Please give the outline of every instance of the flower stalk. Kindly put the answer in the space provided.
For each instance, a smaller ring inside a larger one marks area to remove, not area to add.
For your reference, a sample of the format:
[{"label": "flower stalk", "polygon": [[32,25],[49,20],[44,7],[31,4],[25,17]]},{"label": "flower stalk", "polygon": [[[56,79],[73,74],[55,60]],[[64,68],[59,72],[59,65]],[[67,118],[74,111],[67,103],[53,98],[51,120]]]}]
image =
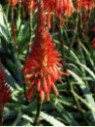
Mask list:
[{"label": "flower stalk", "polygon": [[11,4],[11,27],[13,39],[12,42],[13,42],[12,45],[12,51],[14,62],[16,66],[17,71],[16,69],[16,71],[17,75],[16,75],[19,85],[22,86],[22,77],[20,65],[16,51],[17,46],[16,43],[16,26],[14,18],[14,6],[15,5]]},{"label": "flower stalk", "polygon": [[2,115],[0,115],[0,126],[2,126],[3,125],[2,120]]},{"label": "flower stalk", "polygon": [[40,97],[40,93],[38,91],[38,93],[37,96],[38,94],[37,99],[37,110],[35,118],[33,125],[36,126],[39,122],[39,118],[41,110],[42,104],[43,103]]}]

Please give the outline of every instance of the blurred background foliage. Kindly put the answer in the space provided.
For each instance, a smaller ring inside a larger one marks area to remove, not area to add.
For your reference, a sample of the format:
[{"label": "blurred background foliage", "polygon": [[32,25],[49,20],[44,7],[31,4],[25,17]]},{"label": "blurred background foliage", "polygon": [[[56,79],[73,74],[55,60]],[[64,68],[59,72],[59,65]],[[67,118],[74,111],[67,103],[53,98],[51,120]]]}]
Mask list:
[{"label": "blurred background foliage", "polygon": [[[63,44],[64,52],[64,59],[65,65],[69,74],[68,78],[62,77],[63,84],[56,83],[57,88],[59,92],[59,96],[57,98],[51,91],[51,100],[48,102],[44,101],[41,112],[40,117],[40,122],[37,124],[40,126],[50,126],[48,125],[57,126],[63,126],[67,125],[74,126],[82,126],[86,125],[91,126],[95,125],[95,68],[95,48],[92,48],[92,40],[95,36],[95,32],[90,31],[95,25],[95,8],[89,12],[89,17],[86,23],[84,24],[81,23],[81,18],[82,12],[78,14],[73,13],[70,17],[65,19],[64,24],[65,24],[61,29],[61,35],[59,34],[59,30],[57,24],[54,33],[51,28],[50,31],[57,49],[61,52],[60,42],[62,37],[64,40],[64,46]],[[6,74],[7,81],[9,84],[12,91],[11,100],[6,104],[3,115],[4,117],[4,125],[17,126],[26,126],[32,125],[35,117],[37,106],[36,96],[31,103],[27,101],[24,96],[26,91],[26,87],[23,83],[22,68],[24,64],[23,62],[26,58],[26,54],[31,50],[31,46],[33,42],[35,36],[36,26],[36,18],[35,20],[36,9],[32,16],[32,27],[33,31],[30,33],[30,28],[29,17],[27,13],[24,8],[21,9],[19,5],[16,6],[14,15],[16,26],[16,39],[15,44],[11,32],[11,9],[9,5],[4,0],[0,0],[0,12],[3,11],[0,14],[0,57],[3,65],[3,69]]]}]

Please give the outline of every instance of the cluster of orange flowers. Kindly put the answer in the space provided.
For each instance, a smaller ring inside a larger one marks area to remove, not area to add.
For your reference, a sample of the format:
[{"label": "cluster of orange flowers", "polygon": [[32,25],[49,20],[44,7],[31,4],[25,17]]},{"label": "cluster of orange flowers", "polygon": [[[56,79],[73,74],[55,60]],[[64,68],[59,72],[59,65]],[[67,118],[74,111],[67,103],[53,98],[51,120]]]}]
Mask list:
[{"label": "cluster of orange flowers", "polygon": [[[56,17],[61,19],[63,23],[64,17],[69,17],[73,12],[78,11],[82,9],[87,10],[91,10],[94,6],[95,8],[95,1],[93,0],[41,0],[43,1],[45,10],[47,10],[48,14],[47,23],[49,29],[50,27],[50,21],[51,17],[51,13],[52,11],[55,17],[56,15]],[[37,8],[37,3],[36,5],[37,1],[35,0],[22,0],[21,3],[22,1],[22,6],[25,6],[27,8],[29,16],[30,15],[31,15],[33,11],[33,10]],[[12,2],[12,5],[16,5],[18,2],[18,0],[7,0],[7,4],[8,2]],[[86,16],[87,14],[85,13],[84,15]]]},{"label": "cluster of orange flowers", "polygon": [[93,8],[94,6],[95,8],[95,1],[93,0],[73,0],[73,2],[75,6],[77,9],[82,8],[87,9],[85,10],[89,10]]},{"label": "cluster of orange flowers", "polygon": [[42,102],[44,99],[44,93],[46,93],[46,98],[48,102],[50,99],[50,93],[51,87],[57,96],[58,94],[58,92],[54,84],[56,81],[57,80],[61,81],[60,75],[61,77],[62,73],[60,70],[61,65],[62,66],[59,62],[61,60],[60,55],[56,49],[54,49],[56,44],[52,43],[52,39],[49,33],[48,32],[46,26],[45,28],[46,20],[44,10],[44,6],[43,2],[38,2],[38,6],[37,21],[37,31],[35,40],[30,53],[28,54],[28,58],[29,59],[25,60],[25,65],[23,69],[26,76],[26,78],[24,82],[25,83],[30,80],[30,84],[29,84],[27,96],[29,100],[32,100],[35,91],[38,92]]},{"label": "cluster of orange flowers", "polygon": [[[47,9],[49,13],[52,11],[54,12],[57,17],[58,17],[63,14],[66,14],[67,16],[71,16],[69,15],[76,9],[74,8],[81,9],[79,8],[84,8],[88,10],[89,9],[93,9],[91,8],[95,7],[95,1],[93,0],[42,0],[46,9]],[[31,9],[34,10],[32,9],[36,2],[36,0],[23,0],[21,1],[22,3],[23,4],[29,9],[27,10],[31,12]],[[6,0],[7,3],[11,2],[14,6],[15,5],[19,3],[19,1],[17,0]]]}]

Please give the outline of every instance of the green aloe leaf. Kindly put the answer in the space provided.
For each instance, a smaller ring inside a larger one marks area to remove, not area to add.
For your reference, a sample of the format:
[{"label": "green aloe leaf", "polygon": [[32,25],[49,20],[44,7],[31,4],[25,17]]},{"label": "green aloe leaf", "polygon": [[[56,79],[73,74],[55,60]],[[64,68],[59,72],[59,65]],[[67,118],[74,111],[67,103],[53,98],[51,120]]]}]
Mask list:
[{"label": "green aloe leaf", "polygon": [[11,38],[10,33],[8,29],[8,22],[7,22],[5,14],[3,12],[2,6],[0,4],[0,32],[3,37],[6,41],[8,44],[10,42]]},{"label": "green aloe leaf", "polygon": [[43,112],[41,112],[40,117],[42,118],[51,124],[51,125],[56,126],[66,126],[58,120],[54,118],[54,117],[47,114]]}]

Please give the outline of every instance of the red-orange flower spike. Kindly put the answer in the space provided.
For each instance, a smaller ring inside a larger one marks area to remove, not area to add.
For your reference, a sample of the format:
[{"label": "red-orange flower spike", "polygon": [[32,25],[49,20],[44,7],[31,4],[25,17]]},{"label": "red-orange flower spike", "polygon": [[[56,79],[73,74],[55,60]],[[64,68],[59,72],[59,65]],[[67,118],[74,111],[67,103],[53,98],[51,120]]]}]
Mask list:
[{"label": "red-orange flower spike", "polygon": [[65,14],[65,12],[67,16],[71,16],[70,15],[74,10],[73,4],[72,0],[45,0],[44,5],[45,3],[46,8],[50,8],[56,15],[58,17],[59,17]]},{"label": "red-orange flower spike", "polygon": [[48,12],[48,25],[50,28],[50,13],[52,10],[57,18],[63,18],[60,20],[64,21],[63,20],[65,16],[68,17],[69,17],[74,10],[74,8],[72,0],[44,0],[46,1],[42,0],[44,1],[45,8],[47,8]]},{"label": "red-orange flower spike", "polygon": [[17,5],[19,1],[17,0],[6,0],[7,3],[11,3],[11,5],[15,5],[13,6]]},{"label": "red-orange flower spike", "polygon": [[34,94],[34,89],[36,89],[36,92],[40,94],[39,95],[42,101],[43,101],[44,97],[44,94],[46,94],[46,98],[48,102],[50,99],[50,92],[52,88],[54,92],[57,96],[58,94],[58,92],[54,84],[57,80],[61,81],[60,75],[61,77],[62,73],[60,70],[60,66],[59,61],[61,60],[60,55],[57,50],[54,49],[56,44],[52,43],[52,39],[45,26],[46,22],[45,18],[44,7],[43,2],[40,1],[38,4],[37,22],[37,30],[35,39],[34,43],[32,47],[32,51],[28,54],[29,59],[25,60],[25,65],[23,69],[24,73],[26,76],[26,78],[24,82],[25,84],[28,81],[30,81],[29,87],[28,88],[27,97],[30,101],[31,100]]},{"label": "red-orange flower spike", "polygon": [[6,77],[3,71],[1,65],[1,61],[0,64],[0,116],[2,114],[4,106],[9,100],[10,98],[11,92],[6,81],[5,77]]},{"label": "red-orange flower spike", "polygon": [[22,5],[24,5],[26,7],[29,14],[30,16],[35,8],[36,3],[35,0],[22,0]]},{"label": "red-orange flower spike", "polygon": [[92,9],[95,5],[95,1],[93,0],[81,0],[82,6],[83,7],[88,10]]},{"label": "red-orange flower spike", "polygon": [[78,9],[83,8],[87,10],[89,10],[93,8],[94,6],[95,8],[95,1],[93,0],[73,0],[73,2],[76,8]]}]

